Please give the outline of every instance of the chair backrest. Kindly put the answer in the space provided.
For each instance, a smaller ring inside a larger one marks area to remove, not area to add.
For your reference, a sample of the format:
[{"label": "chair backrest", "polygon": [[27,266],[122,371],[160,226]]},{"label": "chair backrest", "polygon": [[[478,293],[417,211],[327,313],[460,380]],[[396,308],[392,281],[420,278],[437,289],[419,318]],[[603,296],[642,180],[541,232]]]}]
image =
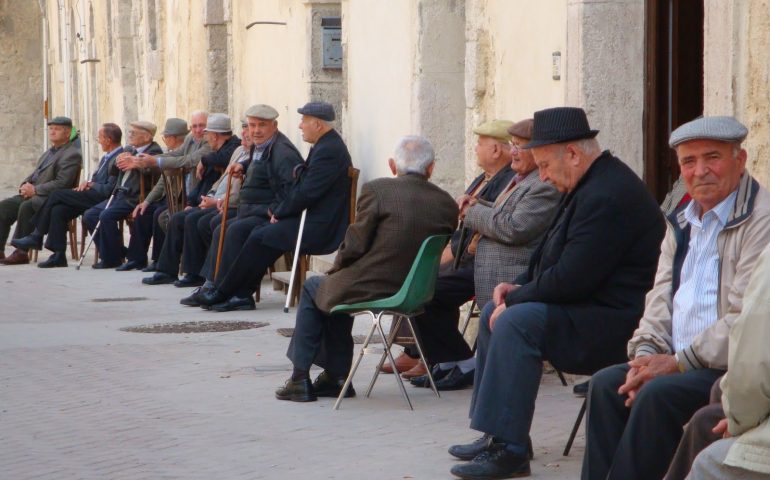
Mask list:
[{"label": "chair backrest", "polygon": [[175,168],[162,171],[162,176],[164,184],[166,200],[168,208],[169,215],[172,215],[184,209],[186,201],[185,168]]},{"label": "chair backrest", "polygon": [[411,312],[419,309],[433,299],[440,263],[441,255],[451,235],[433,235],[424,240],[417,254],[410,270],[401,288],[393,297],[399,305],[399,310],[406,312]]},{"label": "chair backrest", "polygon": [[350,195],[350,204],[349,223],[353,224],[355,220],[357,201],[357,186],[360,170],[354,167],[350,166],[348,170],[348,175],[351,180]]}]

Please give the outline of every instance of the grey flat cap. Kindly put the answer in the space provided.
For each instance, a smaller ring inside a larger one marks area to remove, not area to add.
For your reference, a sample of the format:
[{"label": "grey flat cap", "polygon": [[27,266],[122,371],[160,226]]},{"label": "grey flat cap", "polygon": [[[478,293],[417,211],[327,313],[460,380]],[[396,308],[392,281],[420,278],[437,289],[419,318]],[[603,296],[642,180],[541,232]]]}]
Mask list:
[{"label": "grey flat cap", "polygon": [[46,125],[58,125],[72,127],[73,125],[72,121],[69,117],[63,116],[56,116],[48,121]]},{"label": "grey flat cap", "polygon": [[712,140],[733,143],[740,143],[745,139],[748,133],[748,129],[733,117],[729,116],[712,116],[710,117],[702,117],[691,121],[680,126],[672,132],[669,141],[669,147],[674,148],[680,144],[691,140],[702,139]]},{"label": "grey flat cap", "polygon": [[163,135],[174,136],[186,135],[190,131],[187,123],[185,120],[178,118],[172,118],[167,119],[165,123],[164,129],[162,133]]},{"label": "grey flat cap", "polygon": [[138,121],[130,122],[130,125],[134,127],[145,131],[149,133],[154,137],[157,131],[157,126],[153,123],[148,121],[140,120]]},{"label": "grey flat cap", "polygon": [[315,117],[325,121],[332,121],[336,118],[333,106],[331,104],[324,102],[309,102],[296,111],[301,114]]},{"label": "grey flat cap", "polygon": [[223,113],[214,113],[208,116],[207,123],[206,127],[204,131],[208,132],[221,133],[228,133],[232,132],[231,121],[229,116]]},{"label": "grey flat cap", "polygon": [[248,108],[244,114],[248,117],[253,117],[262,119],[267,120],[272,120],[276,119],[279,115],[278,111],[270,105],[262,104],[255,104]]},{"label": "grey flat cap", "polygon": [[533,119],[526,119],[515,123],[507,130],[510,135],[529,140],[533,137],[532,136],[534,121]]}]

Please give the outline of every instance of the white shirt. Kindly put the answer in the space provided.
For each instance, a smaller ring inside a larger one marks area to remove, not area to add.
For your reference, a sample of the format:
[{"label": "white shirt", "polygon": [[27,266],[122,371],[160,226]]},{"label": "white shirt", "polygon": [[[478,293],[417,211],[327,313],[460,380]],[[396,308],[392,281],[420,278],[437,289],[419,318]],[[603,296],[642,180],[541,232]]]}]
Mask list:
[{"label": "white shirt", "polygon": [[684,211],[685,217],[691,227],[688,251],[682,266],[680,278],[680,285],[673,298],[672,334],[675,351],[679,351],[689,346],[696,336],[716,322],[718,318],[717,310],[719,283],[719,257],[717,241],[718,235],[723,229],[731,211],[734,207],[737,195],[735,191],[699,219],[700,207],[695,201],[691,201]]}]

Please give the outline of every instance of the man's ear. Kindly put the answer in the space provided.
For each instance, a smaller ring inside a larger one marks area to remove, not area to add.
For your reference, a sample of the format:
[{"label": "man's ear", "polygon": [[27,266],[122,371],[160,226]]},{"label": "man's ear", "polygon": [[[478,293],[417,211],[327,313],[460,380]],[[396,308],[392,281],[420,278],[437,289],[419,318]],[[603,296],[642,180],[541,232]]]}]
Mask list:
[{"label": "man's ear", "polygon": [[570,156],[568,160],[567,160],[569,164],[573,166],[577,166],[580,162],[580,157],[579,152],[576,146],[572,144],[568,144],[566,147],[566,151]]},{"label": "man's ear", "polygon": [[435,165],[435,161],[429,164],[426,169],[426,178],[428,178],[429,179],[432,175]]},{"label": "man's ear", "polygon": [[395,161],[393,158],[389,158],[388,160],[388,164],[391,171],[394,176],[397,176],[397,170]]}]

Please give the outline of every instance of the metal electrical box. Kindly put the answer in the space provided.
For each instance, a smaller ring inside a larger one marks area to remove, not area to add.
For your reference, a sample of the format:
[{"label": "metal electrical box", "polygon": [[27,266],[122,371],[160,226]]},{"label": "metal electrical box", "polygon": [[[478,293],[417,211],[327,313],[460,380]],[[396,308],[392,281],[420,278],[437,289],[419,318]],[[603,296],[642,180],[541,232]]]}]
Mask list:
[{"label": "metal electrical box", "polygon": [[342,55],[341,32],[341,17],[324,17],[321,19],[322,37],[322,47],[323,51],[322,58],[322,67],[328,69],[342,69]]}]

